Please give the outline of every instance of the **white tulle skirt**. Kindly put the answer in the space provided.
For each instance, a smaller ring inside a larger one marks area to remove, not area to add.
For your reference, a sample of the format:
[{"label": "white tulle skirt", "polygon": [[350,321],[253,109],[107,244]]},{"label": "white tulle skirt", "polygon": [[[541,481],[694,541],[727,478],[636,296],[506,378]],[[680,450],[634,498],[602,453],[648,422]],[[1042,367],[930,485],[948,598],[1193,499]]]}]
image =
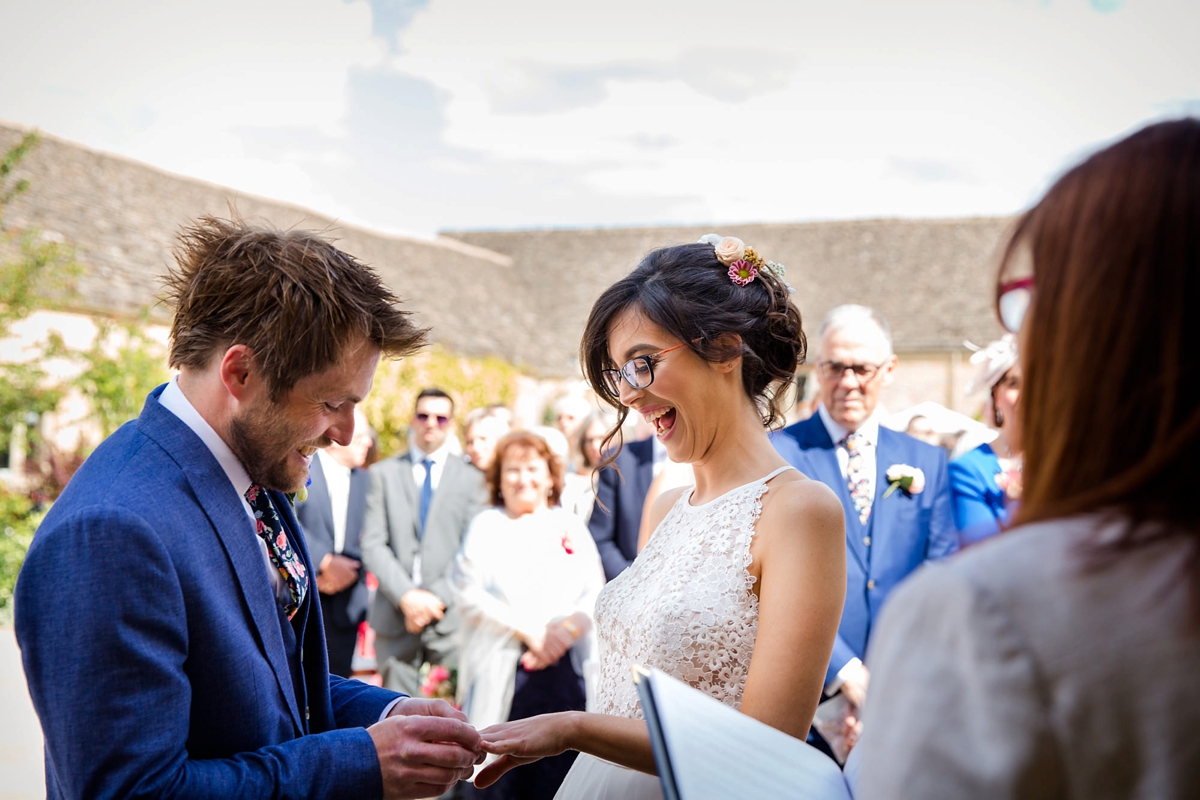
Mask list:
[{"label": "white tulle skirt", "polygon": [[554,800],[664,800],[658,777],[633,770],[581,753],[577,758],[556,795]]}]

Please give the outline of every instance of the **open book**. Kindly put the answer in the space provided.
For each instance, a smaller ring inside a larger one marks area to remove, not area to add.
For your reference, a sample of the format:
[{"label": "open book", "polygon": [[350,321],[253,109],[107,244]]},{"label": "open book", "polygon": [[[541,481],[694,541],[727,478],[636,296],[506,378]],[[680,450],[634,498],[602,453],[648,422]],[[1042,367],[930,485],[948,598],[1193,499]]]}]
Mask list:
[{"label": "open book", "polygon": [[806,800],[853,800],[845,776],[834,761],[808,744],[734,710],[657,669],[649,672],[635,668],[635,680],[650,734],[656,762],[666,800],[729,800],[739,798],[799,798]]}]

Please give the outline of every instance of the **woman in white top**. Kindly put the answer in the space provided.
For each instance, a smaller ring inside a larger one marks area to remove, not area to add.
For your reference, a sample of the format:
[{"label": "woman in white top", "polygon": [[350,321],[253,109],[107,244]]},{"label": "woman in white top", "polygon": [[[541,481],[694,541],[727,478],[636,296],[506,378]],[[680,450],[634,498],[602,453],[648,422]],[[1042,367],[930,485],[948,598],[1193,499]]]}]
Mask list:
[{"label": "woman in white top", "polygon": [[885,609],[869,655],[872,681],[858,753],[858,798],[975,798],[1200,798],[1200,515],[1196,502],[1200,480],[1200,120],[1190,119],[1153,125],[1087,159],[1068,173],[1017,224],[999,277],[998,306],[1004,325],[1019,335],[1023,383],[1019,411],[1025,451],[1022,504],[1011,529],[947,562],[927,567],[895,593]]},{"label": "woman in white top", "polygon": [[[516,431],[499,440],[487,476],[494,506],[473,519],[457,555],[451,579],[463,623],[463,640],[459,658],[459,699],[470,722],[478,728],[539,713],[585,709],[584,661],[589,657],[593,607],[604,580],[600,558],[589,532],[576,515],[557,507],[563,479],[562,464],[542,437],[528,431]],[[484,791],[466,787],[467,796],[495,800],[550,800],[575,758],[573,753],[518,768]]]},{"label": "woman in white top", "polygon": [[696,487],[665,492],[650,511],[657,530],[632,565],[602,590],[595,615],[601,658],[596,713],[548,714],[483,730],[483,748],[502,757],[479,773],[476,783],[483,786],[514,765],[572,750],[582,751],[558,794],[561,798],[661,798],[649,737],[629,671],[632,663],[664,671],[748,715],[795,736],[805,736],[816,709],[842,609],[846,579],[843,511],[832,491],[789,467],[769,441],[766,427],[777,418],[774,391],[791,380],[805,352],[801,321],[778,266],[767,263],[738,239],[713,237],[696,244],[654,250],[636,269],[601,295],[589,316],[581,351],[587,377],[601,399],[619,410],[618,428],[631,408],[653,425],[671,460],[693,465]]}]

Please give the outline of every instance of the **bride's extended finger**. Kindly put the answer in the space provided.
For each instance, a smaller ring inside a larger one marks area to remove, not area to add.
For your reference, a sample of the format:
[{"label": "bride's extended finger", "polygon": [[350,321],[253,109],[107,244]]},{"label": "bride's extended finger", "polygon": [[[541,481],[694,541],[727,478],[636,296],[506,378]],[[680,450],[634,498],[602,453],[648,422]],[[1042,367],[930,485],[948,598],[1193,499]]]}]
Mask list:
[{"label": "bride's extended finger", "polygon": [[507,771],[517,766],[509,756],[501,756],[500,758],[483,768],[477,773],[473,782],[476,789],[482,789],[494,783]]}]

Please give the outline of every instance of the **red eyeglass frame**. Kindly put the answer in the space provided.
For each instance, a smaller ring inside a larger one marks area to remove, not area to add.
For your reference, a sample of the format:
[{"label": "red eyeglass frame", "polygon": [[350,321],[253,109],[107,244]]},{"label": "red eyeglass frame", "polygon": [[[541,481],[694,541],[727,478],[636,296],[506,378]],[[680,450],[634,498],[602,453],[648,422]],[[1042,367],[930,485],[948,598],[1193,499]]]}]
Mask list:
[{"label": "red eyeglass frame", "polygon": [[[997,316],[1003,327],[1010,332],[1015,334],[1019,332],[1020,328],[1028,309],[1035,283],[1035,278],[1031,275],[1026,277],[1000,283],[997,288],[996,299],[995,303]],[[1024,307],[1006,314],[1005,309],[1004,298],[1012,293],[1021,290],[1027,290],[1030,296],[1025,302]],[[1016,319],[1011,318],[1012,313],[1016,315]]]}]

